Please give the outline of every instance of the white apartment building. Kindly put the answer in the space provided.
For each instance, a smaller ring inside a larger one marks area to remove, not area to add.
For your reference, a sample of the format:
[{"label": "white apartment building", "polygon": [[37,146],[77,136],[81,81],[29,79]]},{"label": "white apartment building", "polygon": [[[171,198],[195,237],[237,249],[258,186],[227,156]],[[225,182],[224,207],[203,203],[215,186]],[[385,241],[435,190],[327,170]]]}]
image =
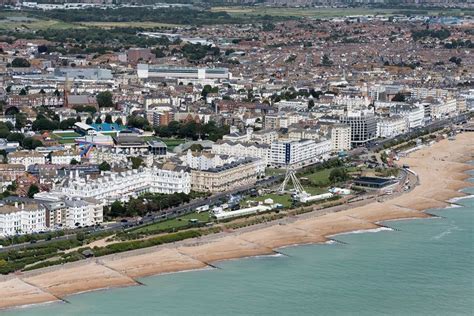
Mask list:
[{"label": "white apartment building", "polygon": [[202,170],[206,170],[224,165],[226,163],[230,163],[238,159],[231,156],[222,156],[217,154],[205,152],[193,152],[190,150],[188,150],[185,156],[182,157],[183,163],[192,169]]},{"label": "white apartment building", "polygon": [[13,205],[7,205],[5,204],[0,206],[0,237],[10,236],[18,234],[30,234],[46,230],[46,209],[43,205],[34,203],[28,204],[20,204],[16,203]]},{"label": "white apartment building", "polygon": [[270,145],[274,141],[278,140],[279,136],[277,131],[270,130],[259,130],[261,131],[253,132],[251,135],[250,141],[253,142],[260,144],[266,144]]},{"label": "white apartment building", "polygon": [[424,110],[423,106],[411,105],[405,104],[401,104],[391,107],[390,108],[390,116],[397,115],[404,117],[408,122],[408,128],[411,129],[418,127],[422,127],[424,124]]},{"label": "white apartment building", "polygon": [[336,152],[343,151],[347,151],[351,149],[351,128],[349,125],[341,124],[334,124],[332,127],[331,132],[331,136],[332,150]]},{"label": "white apartment building", "polygon": [[13,164],[21,164],[25,166],[25,168],[27,168],[31,165],[40,164],[45,164],[46,160],[45,156],[42,154],[35,151],[19,151],[17,152],[13,152],[9,154],[8,155],[8,163]]},{"label": "white apartment building", "polygon": [[137,64],[137,73],[138,77],[142,79],[153,78],[163,78],[186,79],[231,79],[232,75],[227,68],[205,68],[183,67],[164,66],[143,64]]},{"label": "white apartment building", "polygon": [[332,99],[331,103],[334,105],[344,105],[349,109],[355,109],[368,107],[372,101],[367,97],[352,96],[346,95],[337,95]]},{"label": "white apartment building", "polygon": [[438,99],[430,103],[430,113],[431,119],[436,120],[442,119],[448,117],[455,115],[457,112],[457,106],[456,99],[452,98],[447,98],[449,99]]},{"label": "white apartment building", "polygon": [[308,109],[308,101],[298,101],[294,100],[290,101],[286,100],[282,100],[274,104],[277,106],[277,107],[279,111],[286,110],[299,111],[303,111]]},{"label": "white apartment building", "polygon": [[127,154],[119,153],[114,150],[110,148],[104,147],[97,147],[92,149],[89,155],[89,162],[93,164],[100,164],[104,161],[112,165],[119,164],[126,164],[128,160],[127,158]]},{"label": "white apartment building", "polygon": [[270,145],[266,144],[245,143],[241,142],[219,141],[212,145],[211,152],[217,155],[226,155],[238,157],[244,157],[257,158],[261,159],[264,165],[266,166],[269,164],[270,156]]},{"label": "white apartment building", "polygon": [[289,165],[297,167],[316,163],[323,160],[327,159],[332,149],[332,144],[330,140],[323,140],[319,141],[311,140],[307,140],[293,141],[290,140],[286,141],[279,141],[272,143],[270,151],[270,165],[277,166],[285,166]]},{"label": "white apartment building", "polygon": [[88,226],[103,222],[103,207],[99,201],[90,199],[83,199],[76,197],[74,198],[69,198],[64,201],[66,206],[65,211],[65,218],[63,226],[70,228],[81,226]]},{"label": "white apartment building", "polygon": [[292,129],[294,128],[290,128],[288,132],[288,139],[293,140],[297,140],[308,139],[317,140],[322,137],[321,136],[320,132],[317,130],[298,128]]},{"label": "white apartment building", "polygon": [[411,93],[411,96],[416,99],[423,99],[429,97],[438,98],[442,97],[446,97],[449,95],[449,91],[445,89],[433,88],[435,89],[429,88],[419,87],[414,88],[416,87],[410,89]]},{"label": "white apartment building", "polygon": [[54,164],[70,164],[73,159],[79,162],[81,161],[81,157],[79,153],[70,151],[55,151],[51,153],[51,163]]},{"label": "white apartment building", "polygon": [[145,192],[170,194],[182,192],[188,194],[191,188],[191,180],[190,173],[186,171],[186,168],[170,164],[164,164],[159,168],[147,168],[130,170],[119,173],[110,173],[97,179],[81,178],[72,176],[61,186],[55,189],[56,192],[71,197],[93,198],[108,203],[115,201],[115,200],[126,201],[131,197],[135,197]]},{"label": "white apartment building", "polygon": [[388,138],[396,137],[398,135],[408,132],[408,120],[402,116],[394,115],[394,116],[383,118],[377,119],[377,137]]}]

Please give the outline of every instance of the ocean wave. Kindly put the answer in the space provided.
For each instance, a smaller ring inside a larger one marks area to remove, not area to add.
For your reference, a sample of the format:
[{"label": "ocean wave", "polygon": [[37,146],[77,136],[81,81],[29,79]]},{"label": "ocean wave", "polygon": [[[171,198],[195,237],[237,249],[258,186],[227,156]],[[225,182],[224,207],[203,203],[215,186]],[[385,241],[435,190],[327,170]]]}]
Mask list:
[{"label": "ocean wave", "polygon": [[470,195],[468,195],[460,197],[456,197],[448,200],[447,202],[452,203],[454,203],[458,201],[466,199],[470,199],[474,198],[474,195],[472,194]]},{"label": "ocean wave", "polygon": [[451,226],[446,230],[437,235],[429,239],[432,240],[439,240],[446,236],[450,234],[454,231],[462,231],[462,229],[458,227],[459,226],[453,224],[452,226]]},{"label": "ocean wave", "polygon": [[383,231],[391,231],[395,230],[389,227],[377,227],[379,228],[361,230],[357,230],[346,232],[344,232],[328,236],[329,237],[344,235],[354,234],[371,233],[375,233]]}]

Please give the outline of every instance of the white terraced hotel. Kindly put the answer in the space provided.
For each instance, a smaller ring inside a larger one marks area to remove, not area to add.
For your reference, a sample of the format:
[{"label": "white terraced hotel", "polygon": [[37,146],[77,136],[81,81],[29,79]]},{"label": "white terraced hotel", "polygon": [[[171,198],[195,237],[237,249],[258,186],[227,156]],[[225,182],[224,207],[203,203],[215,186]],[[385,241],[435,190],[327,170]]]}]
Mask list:
[{"label": "white terraced hotel", "polygon": [[88,197],[97,199],[106,202],[112,202],[116,200],[127,201],[131,197],[135,197],[145,192],[170,194],[182,192],[188,194],[191,189],[191,177],[190,173],[186,171],[186,168],[169,164],[165,164],[160,168],[148,168],[129,170],[125,172],[115,173],[110,173],[97,179],[91,179],[76,177],[72,177],[61,186],[57,188],[57,192],[73,197]]}]

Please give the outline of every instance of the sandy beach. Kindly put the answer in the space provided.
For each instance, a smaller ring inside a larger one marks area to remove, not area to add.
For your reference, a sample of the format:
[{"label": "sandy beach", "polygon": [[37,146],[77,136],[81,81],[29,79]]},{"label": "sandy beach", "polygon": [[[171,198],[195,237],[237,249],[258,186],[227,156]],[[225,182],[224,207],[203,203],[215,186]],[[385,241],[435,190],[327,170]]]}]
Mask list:
[{"label": "sandy beach", "polygon": [[23,305],[67,300],[67,296],[76,293],[114,287],[138,285],[136,278],[158,274],[210,267],[213,262],[250,256],[274,254],[279,247],[300,244],[327,242],[332,235],[358,230],[375,229],[381,227],[378,223],[382,221],[409,218],[423,218],[431,216],[425,210],[433,208],[441,208],[449,206],[452,198],[464,196],[459,190],[473,184],[465,181],[469,176],[464,172],[473,167],[465,162],[474,159],[474,133],[464,133],[456,136],[456,140],[443,140],[431,146],[419,150],[402,159],[399,164],[407,164],[419,176],[419,184],[411,191],[387,200],[324,215],[313,214],[305,214],[290,221],[280,220],[273,223],[244,230],[218,234],[147,249],[86,260],[57,267],[51,267],[16,275],[0,277],[0,309]]}]

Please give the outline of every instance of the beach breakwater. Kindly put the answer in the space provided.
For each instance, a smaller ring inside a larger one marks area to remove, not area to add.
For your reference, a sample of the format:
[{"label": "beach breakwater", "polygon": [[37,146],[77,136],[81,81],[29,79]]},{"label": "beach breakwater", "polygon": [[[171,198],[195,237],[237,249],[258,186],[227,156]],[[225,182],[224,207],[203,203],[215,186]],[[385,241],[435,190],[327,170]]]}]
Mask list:
[{"label": "beach breakwater", "polygon": [[472,167],[464,162],[473,159],[474,143],[473,134],[460,134],[455,141],[444,140],[429,147],[420,150],[403,159],[402,163],[408,164],[419,175],[420,183],[415,189],[407,193],[382,202],[375,202],[365,205],[322,215],[308,213],[287,221],[283,220],[230,233],[223,233],[156,247],[149,248],[37,270],[18,275],[11,275],[0,278],[0,308],[64,300],[67,295],[87,291],[122,286],[139,285],[137,278],[157,274],[204,268],[216,261],[261,255],[276,254],[278,248],[289,245],[327,242],[334,235],[359,230],[377,229],[384,226],[377,222],[388,220],[431,217],[423,210],[450,206],[449,199],[464,196],[459,190],[473,184],[465,181],[469,176],[464,172]]}]

